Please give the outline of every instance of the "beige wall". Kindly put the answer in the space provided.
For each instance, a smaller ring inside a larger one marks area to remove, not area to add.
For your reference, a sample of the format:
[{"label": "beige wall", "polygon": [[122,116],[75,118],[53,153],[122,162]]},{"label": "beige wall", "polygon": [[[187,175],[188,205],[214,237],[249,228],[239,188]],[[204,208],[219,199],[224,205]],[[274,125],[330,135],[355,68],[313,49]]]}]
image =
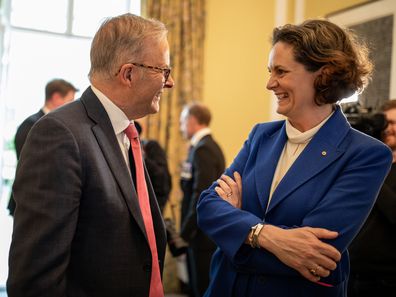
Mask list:
[{"label": "beige wall", "polygon": [[[212,129],[215,137],[222,147],[226,157],[226,163],[230,164],[242,145],[255,123],[272,120],[271,110],[272,106],[270,93],[265,88],[268,76],[267,61],[270,48],[270,36],[275,23],[275,8],[278,0],[207,0],[206,8],[207,14],[205,50],[204,81],[203,101],[211,109],[213,116]],[[359,3],[368,2],[365,0],[306,0],[304,18],[322,17],[327,14]],[[287,22],[294,22],[294,11],[297,0],[285,0],[286,8],[285,18]]]},{"label": "beige wall", "polygon": [[269,114],[269,94],[265,88],[267,76],[267,57],[270,47],[269,38],[274,22],[274,9],[273,1],[253,0],[246,1],[234,0],[207,0],[207,23],[205,51],[204,94],[203,102],[211,108],[213,116],[212,129],[215,137],[222,147],[226,157],[227,165],[231,162],[241,147],[249,132],[255,123],[268,120]]},{"label": "beige wall", "polygon": [[366,0],[312,0],[305,0],[306,4],[306,8],[305,17],[307,19],[312,18],[323,17],[327,14],[333,12],[359,4],[370,1]]}]

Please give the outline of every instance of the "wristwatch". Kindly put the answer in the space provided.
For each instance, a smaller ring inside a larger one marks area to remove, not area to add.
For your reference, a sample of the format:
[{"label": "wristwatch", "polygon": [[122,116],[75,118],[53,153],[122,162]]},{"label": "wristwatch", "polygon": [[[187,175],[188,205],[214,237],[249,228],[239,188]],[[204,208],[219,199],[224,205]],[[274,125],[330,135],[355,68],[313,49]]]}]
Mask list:
[{"label": "wristwatch", "polygon": [[249,244],[250,244],[252,248],[260,248],[260,246],[258,240],[259,235],[261,231],[265,224],[259,223],[257,224],[251,228],[251,232],[249,234],[248,238]]}]

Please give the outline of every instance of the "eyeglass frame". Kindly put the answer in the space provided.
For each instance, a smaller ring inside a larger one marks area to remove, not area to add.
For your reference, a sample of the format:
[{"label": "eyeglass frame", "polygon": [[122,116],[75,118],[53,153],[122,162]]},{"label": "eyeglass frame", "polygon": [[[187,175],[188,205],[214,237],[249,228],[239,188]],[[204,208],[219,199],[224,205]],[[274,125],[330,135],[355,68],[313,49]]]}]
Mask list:
[{"label": "eyeglass frame", "polygon": [[[158,73],[162,73],[165,79],[165,82],[163,83],[166,83],[169,77],[171,72],[171,68],[165,68],[154,66],[147,65],[145,64],[132,62],[124,63],[126,64],[131,64],[135,66],[144,68],[153,70],[154,71]],[[120,73],[122,66],[121,66],[119,70],[116,75],[117,75]]]}]

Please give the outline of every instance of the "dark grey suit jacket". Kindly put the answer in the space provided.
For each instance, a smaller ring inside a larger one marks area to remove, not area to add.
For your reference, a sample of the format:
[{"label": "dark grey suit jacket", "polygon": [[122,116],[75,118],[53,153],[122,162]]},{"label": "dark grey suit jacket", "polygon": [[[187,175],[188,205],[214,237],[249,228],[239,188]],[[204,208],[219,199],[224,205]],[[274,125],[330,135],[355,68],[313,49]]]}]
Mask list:
[{"label": "dark grey suit jacket", "polygon": [[[17,159],[19,160],[20,155],[28,134],[33,126],[41,117],[45,115],[45,114],[41,108],[38,112],[30,116],[24,120],[18,128],[15,137],[14,141],[16,152]],[[13,215],[15,210],[15,201],[13,197],[12,193],[11,193],[8,205],[8,207],[10,215]]]},{"label": "dark grey suit jacket", "polygon": [[[10,252],[7,288],[9,297],[48,296],[115,296],[119,297],[148,296],[151,271],[151,255],[138,202],[137,195],[108,116],[100,102],[89,87],[80,99],[58,109],[44,117],[33,127],[27,139],[19,161],[13,190],[16,203],[14,230]],[[160,265],[162,271],[165,252],[166,236],[164,224],[146,171],[151,209],[156,236]]]}]

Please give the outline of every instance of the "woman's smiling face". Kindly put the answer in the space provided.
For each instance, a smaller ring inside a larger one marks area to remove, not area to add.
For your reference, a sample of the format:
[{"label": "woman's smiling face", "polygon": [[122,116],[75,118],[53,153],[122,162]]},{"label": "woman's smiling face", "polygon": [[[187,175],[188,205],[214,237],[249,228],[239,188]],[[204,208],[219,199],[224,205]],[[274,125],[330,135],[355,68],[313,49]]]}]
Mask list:
[{"label": "woman's smiling face", "polygon": [[270,77],[267,84],[267,89],[273,91],[277,99],[278,106],[277,113],[284,115],[293,123],[298,123],[315,111],[318,107],[314,100],[315,95],[314,82],[319,72],[311,72],[306,70],[303,64],[298,62],[294,59],[293,46],[284,42],[277,42],[273,47],[269,56],[269,63],[268,68],[270,73]]}]

